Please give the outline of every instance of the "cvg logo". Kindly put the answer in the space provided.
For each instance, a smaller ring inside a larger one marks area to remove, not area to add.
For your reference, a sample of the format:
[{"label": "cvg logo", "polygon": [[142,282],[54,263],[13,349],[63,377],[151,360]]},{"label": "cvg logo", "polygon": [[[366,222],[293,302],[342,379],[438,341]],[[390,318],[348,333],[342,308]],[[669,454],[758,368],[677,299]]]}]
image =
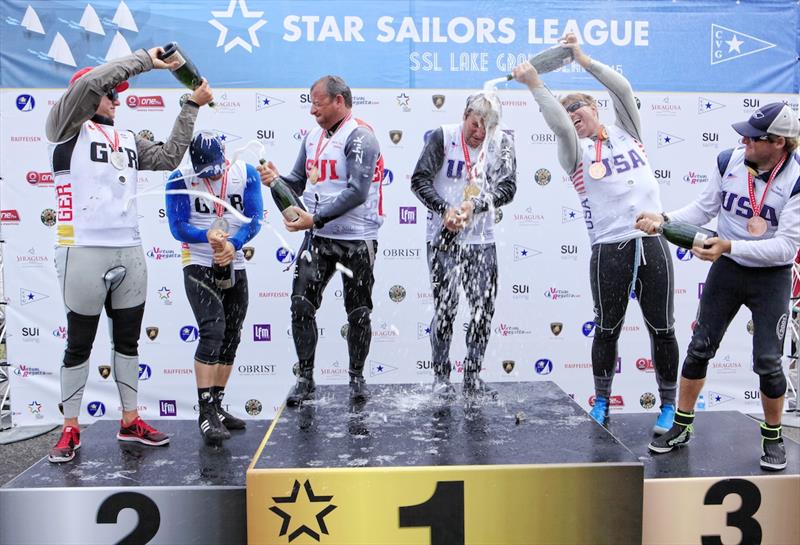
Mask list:
[{"label": "cvg logo", "polygon": [[693,254],[691,250],[683,248],[678,247],[676,250],[676,254],[677,258],[681,261],[689,261],[693,258]]},{"label": "cvg logo", "polygon": [[592,337],[594,333],[595,327],[596,325],[594,321],[588,321],[583,324],[582,328],[582,332],[584,336],[588,337]]}]

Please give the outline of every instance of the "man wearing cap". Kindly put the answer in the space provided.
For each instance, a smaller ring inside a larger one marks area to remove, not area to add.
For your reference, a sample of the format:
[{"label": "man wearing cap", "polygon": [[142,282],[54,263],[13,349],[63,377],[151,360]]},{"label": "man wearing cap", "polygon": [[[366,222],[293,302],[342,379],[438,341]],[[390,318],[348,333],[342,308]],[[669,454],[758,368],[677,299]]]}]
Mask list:
[{"label": "man wearing cap", "polygon": [[653,234],[663,221],[676,220],[701,226],[716,217],[718,237],[708,239],[704,248],[692,249],[698,258],[712,262],[701,297],[696,325],[682,369],[678,408],[672,428],[648,446],[654,453],[664,453],[688,443],[694,432],[693,424],[695,403],[704,385],[708,363],[714,356],[728,326],[742,304],[752,311],[753,327],[753,369],[759,375],[761,400],[766,422],[761,424],[762,447],[760,466],[768,470],[780,470],[786,468],[786,457],[781,435],[781,416],[787,384],[781,362],[784,337],[789,317],[788,311],[791,285],[791,266],[800,244],[800,156],[796,151],[800,134],[800,123],[795,112],[784,103],[771,103],[757,110],[748,121],[733,124],[734,130],[742,136],[742,146],[721,152],[711,181],[697,200],[680,209],[668,213],[645,212],[638,215],[636,227]]},{"label": "man wearing cap", "polygon": [[197,88],[181,110],[167,142],[151,142],[114,125],[115,111],[120,102],[117,94],[127,89],[129,78],[148,70],[174,68],[157,58],[162,48],[143,50],[95,68],[84,68],[74,74],[66,91],[49,112],[46,125],[57,196],[57,244],[55,261],[67,316],[67,344],[60,376],[62,407],[65,418],[61,438],[48,454],[51,462],[71,461],[80,445],[79,415],[82,396],[89,372],[89,358],[103,307],[110,320],[113,349],[111,363],[122,406],[122,419],[117,439],[155,446],[167,444],[170,438],[151,427],[140,418],[137,411],[138,343],[145,304],[147,272],[139,231],[135,197],[139,170],[169,170],[178,165],[189,143],[199,107],[213,100],[206,82]]},{"label": "man wearing cap", "polygon": [[[231,436],[228,430],[245,428],[245,422],[227,412],[222,404],[226,385],[230,376],[248,306],[248,284],[242,247],[260,231],[263,209],[260,178],[255,166],[239,161],[231,164],[226,160],[223,142],[217,134],[201,130],[192,140],[189,150],[191,166],[173,172],[167,185],[166,211],[172,235],[181,242],[185,291],[199,328],[199,336],[194,365],[198,395],[200,432],[207,444],[216,445]],[[235,214],[220,203],[196,195],[176,193],[187,189],[209,194],[223,201],[240,214]],[[242,221],[241,214],[250,219],[249,223]]]},{"label": "man wearing cap", "polygon": [[497,258],[493,229],[496,209],[512,201],[516,192],[516,160],[513,139],[499,128],[502,113],[500,103],[495,94],[479,93],[468,98],[461,123],[442,125],[431,132],[420,155],[411,179],[411,189],[428,210],[426,241],[428,263],[434,301],[434,308],[430,328],[430,338],[434,371],[433,394],[444,399],[452,399],[456,391],[450,381],[451,363],[449,356],[453,327],[459,303],[459,284],[463,286],[470,308],[470,317],[466,338],[467,347],[462,388],[465,396],[495,396],[494,392],[479,376],[490,335],[498,281]]}]

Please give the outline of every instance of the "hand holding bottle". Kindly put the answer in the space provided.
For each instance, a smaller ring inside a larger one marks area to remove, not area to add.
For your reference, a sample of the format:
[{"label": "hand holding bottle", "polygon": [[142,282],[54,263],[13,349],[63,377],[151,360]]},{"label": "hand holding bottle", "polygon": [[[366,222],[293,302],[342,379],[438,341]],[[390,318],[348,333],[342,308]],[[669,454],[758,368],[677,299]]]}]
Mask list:
[{"label": "hand holding bottle", "polygon": [[574,61],[576,62],[584,68],[588,68],[592,59],[583,52],[578,41],[578,37],[573,33],[571,32],[564,35],[559,42],[562,46],[571,50],[573,54]]},{"label": "hand holding bottle", "polygon": [[221,250],[214,250],[213,258],[215,264],[224,267],[226,267],[234,260],[236,252],[235,248],[232,243],[228,241],[226,237],[220,249]]},{"label": "hand holding bottle", "polygon": [[276,166],[270,161],[266,162],[263,160],[261,160],[259,165],[256,167],[260,175],[261,183],[267,187],[271,187],[273,182],[279,177],[279,173]]},{"label": "hand holding bottle", "polygon": [[691,252],[700,259],[712,262],[716,261],[722,254],[729,253],[731,250],[731,241],[716,237],[712,237],[705,240],[703,247],[693,247]]},{"label": "hand holding bottle", "polygon": [[190,97],[190,101],[191,100],[200,106],[213,103],[213,93],[206,79],[202,77],[202,83],[195,89]]},{"label": "hand holding bottle", "polygon": [[658,234],[662,223],[663,223],[663,215],[653,212],[641,212],[637,217],[634,227],[648,234],[653,235]]},{"label": "hand holding bottle", "polygon": [[153,47],[147,51],[152,61],[154,69],[167,69],[172,70],[176,69],[180,65],[180,61],[176,59],[171,60],[170,62],[166,62],[159,57],[164,55],[164,49],[161,47]]}]

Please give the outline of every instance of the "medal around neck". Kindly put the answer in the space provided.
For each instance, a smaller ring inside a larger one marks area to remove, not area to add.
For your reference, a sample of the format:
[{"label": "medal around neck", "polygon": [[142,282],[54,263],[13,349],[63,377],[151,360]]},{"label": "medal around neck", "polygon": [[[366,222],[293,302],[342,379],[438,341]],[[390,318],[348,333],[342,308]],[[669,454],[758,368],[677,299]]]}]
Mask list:
[{"label": "medal around neck", "polygon": [[118,170],[123,170],[127,164],[125,153],[119,150],[115,151],[110,154],[110,162],[113,167]]},{"label": "medal around neck", "polygon": [[763,217],[759,216],[754,216],[749,219],[747,223],[747,230],[750,234],[754,236],[759,237],[765,234],[767,230],[767,222]]},{"label": "medal around neck", "polygon": [[209,229],[213,230],[217,229],[227,233],[229,228],[229,223],[227,219],[221,217],[217,217],[212,223]]},{"label": "medal around neck", "polygon": [[478,197],[480,195],[481,191],[480,187],[476,184],[471,182],[465,186],[464,191],[464,201],[468,200],[474,197]]},{"label": "medal around neck", "polygon": [[309,173],[308,177],[312,184],[316,184],[318,182],[320,173],[319,174],[319,170],[315,164],[311,169]]},{"label": "medal around neck", "polygon": [[590,177],[596,180],[602,179],[606,174],[606,169],[605,165],[601,162],[593,162],[589,168],[589,173]]}]

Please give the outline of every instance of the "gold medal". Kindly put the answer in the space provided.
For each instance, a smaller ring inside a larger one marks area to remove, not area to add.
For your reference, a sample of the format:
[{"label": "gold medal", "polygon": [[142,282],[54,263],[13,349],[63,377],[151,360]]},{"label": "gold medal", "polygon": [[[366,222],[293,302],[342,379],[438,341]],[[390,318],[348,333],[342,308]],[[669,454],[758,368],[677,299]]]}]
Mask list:
[{"label": "gold medal", "polygon": [[747,223],[747,229],[750,234],[754,236],[759,237],[766,233],[767,229],[767,222],[763,217],[759,216],[754,216],[749,219]]},{"label": "gold medal", "polygon": [[481,191],[477,184],[470,183],[465,186],[464,191],[464,201],[469,200],[474,197],[478,197],[480,195]]},{"label": "gold medal", "polygon": [[603,178],[606,174],[606,169],[605,165],[601,162],[593,162],[588,171],[591,178],[598,180]]},{"label": "gold medal", "polygon": [[312,184],[316,184],[318,182],[319,178],[319,171],[316,165],[311,168],[311,169],[308,177]]}]

